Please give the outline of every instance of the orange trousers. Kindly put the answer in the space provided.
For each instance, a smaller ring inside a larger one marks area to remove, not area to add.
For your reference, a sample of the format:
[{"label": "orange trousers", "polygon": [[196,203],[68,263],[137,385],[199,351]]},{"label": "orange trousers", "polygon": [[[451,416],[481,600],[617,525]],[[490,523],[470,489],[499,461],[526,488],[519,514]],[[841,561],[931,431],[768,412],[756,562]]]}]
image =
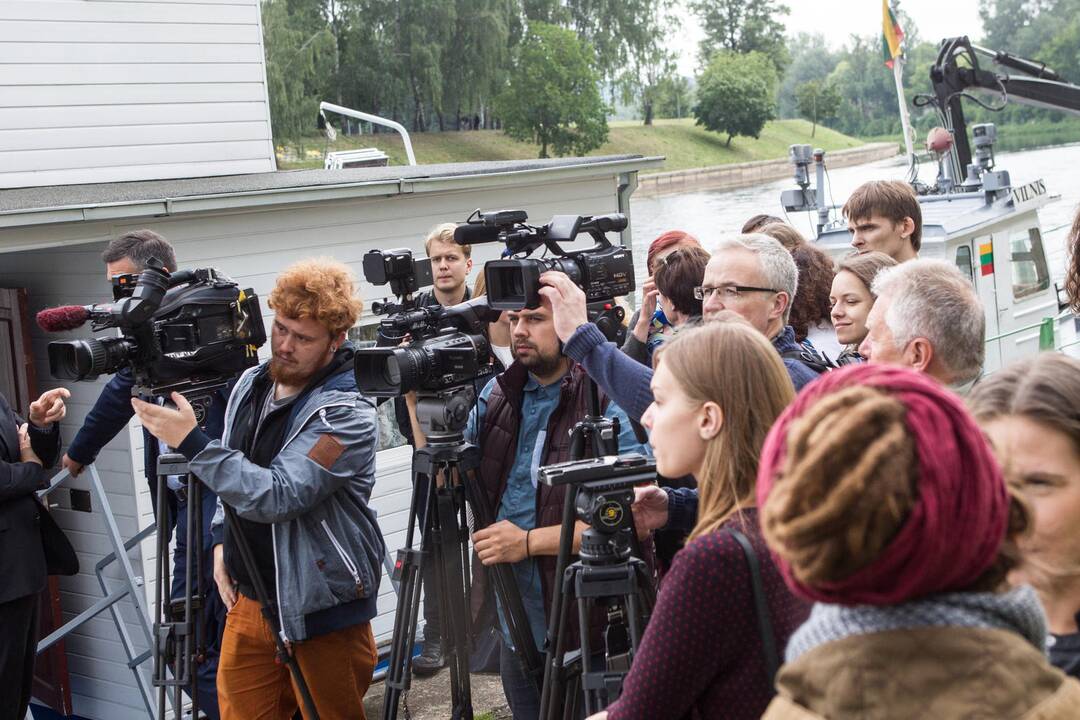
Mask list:
[{"label": "orange trousers", "polygon": [[[223,637],[217,677],[219,704],[222,720],[290,720],[300,705],[300,697],[287,666],[276,661],[276,646],[269,627],[261,615],[258,603],[240,594],[238,601],[228,613]],[[364,720],[363,698],[370,684],[378,655],[370,623],[365,623],[294,644],[292,648],[321,720]]]}]

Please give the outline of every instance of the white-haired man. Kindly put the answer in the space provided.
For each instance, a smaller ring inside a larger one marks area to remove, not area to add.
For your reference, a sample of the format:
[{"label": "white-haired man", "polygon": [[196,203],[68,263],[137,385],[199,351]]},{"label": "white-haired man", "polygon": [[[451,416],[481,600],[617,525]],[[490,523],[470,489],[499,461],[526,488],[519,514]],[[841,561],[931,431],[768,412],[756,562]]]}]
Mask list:
[{"label": "white-haired man", "polygon": [[873,291],[877,299],[867,319],[868,334],[858,350],[869,362],[901,365],[928,374],[960,394],[965,394],[980,377],[984,358],[985,328],[984,308],[969,280],[953,265],[939,260],[919,259],[881,270],[874,280]]}]

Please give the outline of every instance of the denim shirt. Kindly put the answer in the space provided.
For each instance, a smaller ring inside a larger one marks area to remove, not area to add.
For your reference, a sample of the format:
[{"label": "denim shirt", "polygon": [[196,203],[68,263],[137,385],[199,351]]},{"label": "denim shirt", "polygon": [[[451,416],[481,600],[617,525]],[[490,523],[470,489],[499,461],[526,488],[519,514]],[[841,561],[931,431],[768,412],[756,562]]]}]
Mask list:
[{"label": "denim shirt", "polygon": [[[536,499],[538,470],[542,463],[549,416],[558,406],[562,377],[547,386],[543,385],[530,373],[523,390],[521,417],[515,456],[497,512],[496,521],[507,520],[523,530],[536,528]],[[542,648],[546,630],[541,574],[534,559],[527,558],[512,565],[537,648]],[[626,413],[613,403],[609,403],[604,416],[618,419],[620,429],[619,438],[619,449],[621,453],[635,452],[652,455],[648,447],[637,442]],[[477,405],[472,409],[465,433],[466,441],[475,443],[479,435],[479,426],[483,421],[488,399],[497,381],[492,378],[479,395]],[[512,646],[501,606],[499,614],[502,633],[507,647]]]}]

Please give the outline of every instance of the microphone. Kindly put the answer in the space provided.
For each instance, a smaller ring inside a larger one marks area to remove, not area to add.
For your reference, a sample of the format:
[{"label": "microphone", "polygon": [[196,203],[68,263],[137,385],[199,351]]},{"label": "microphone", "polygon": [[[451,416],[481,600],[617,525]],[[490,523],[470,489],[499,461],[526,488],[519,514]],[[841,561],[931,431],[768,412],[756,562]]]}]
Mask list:
[{"label": "microphone", "polygon": [[504,228],[476,223],[462,223],[457,225],[454,232],[454,242],[460,245],[469,245],[500,241],[500,234]]},{"label": "microphone", "polygon": [[36,321],[40,328],[46,332],[61,332],[75,329],[86,323],[90,316],[89,309],[85,306],[70,305],[43,309],[36,314]]}]

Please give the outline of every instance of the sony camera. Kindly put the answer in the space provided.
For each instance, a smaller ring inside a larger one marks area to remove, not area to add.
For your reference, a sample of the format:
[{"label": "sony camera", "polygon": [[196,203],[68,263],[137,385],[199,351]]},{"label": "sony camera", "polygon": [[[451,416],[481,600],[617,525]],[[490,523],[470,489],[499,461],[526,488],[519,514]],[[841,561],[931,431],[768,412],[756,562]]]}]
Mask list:
[{"label": "sony camera", "polygon": [[120,276],[113,280],[115,303],[46,309],[38,313],[38,323],[47,331],[71,330],[89,321],[94,331],[117,327],[120,336],[49,342],[48,349],[50,372],[59,379],[84,380],[130,368],[135,379],[133,394],[148,399],[179,391],[196,405],[242,371],[258,363],[257,350],[267,340],[258,298],[251,289],[242,290],[234,280],[211,268],[170,273],[153,257],[138,277]]},{"label": "sony camera", "polygon": [[[543,246],[555,257],[541,259],[524,257],[503,259],[489,262],[485,265],[485,279],[490,306],[497,311],[539,307],[541,301],[539,276],[545,271],[552,270],[564,272],[584,291],[589,303],[602,303],[630,293],[635,289],[632,254],[629,248],[611,243],[606,233],[623,231],[629,225],[626,216],[621,214],[593,216],[557,215],[546,225],[535,227],[526,224],[527,214],[520,210],[482,212],[478,210],[455,229],[455,243],[467,244],[497,241],[507,245],[506,255],[528,255]],[[595,243],[590,247],[578,250],[566,250],[562,245],[574,242],[581,232],[590,235]]]},{"label": "sony camera", "polygon": [[550,486],[573,485],[579,486],[575,507],[577,518],[590,526],[583,536],[580,555],[583,561],[617,561],[629,558],[634,525],[631,507],[634,500],[634,487],[654,482],[657,476],[654,459],[637,453],[565,462],[539,468],[538,481]]},{"label": "sony camera", "polygon": [[453,389],[491,375],[490,348],[484,332],[487,323],[496,320],[498,314],[488,310],[486,298],[478,298],[453,306],[417,306],[411,294],[432,282],[430,261],[426,258],[415,260],[407,248],[387,251],[374,250],[365,254],[363,267],[366,280],[378,286],[389,283],[399,302],[373,303],[373,311],[389,315],[379,322],[376,347],[356,350],[354,366],[358,388],[366,394],[376,397],[397,397],[416,390],[434,392]]}]

